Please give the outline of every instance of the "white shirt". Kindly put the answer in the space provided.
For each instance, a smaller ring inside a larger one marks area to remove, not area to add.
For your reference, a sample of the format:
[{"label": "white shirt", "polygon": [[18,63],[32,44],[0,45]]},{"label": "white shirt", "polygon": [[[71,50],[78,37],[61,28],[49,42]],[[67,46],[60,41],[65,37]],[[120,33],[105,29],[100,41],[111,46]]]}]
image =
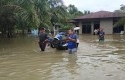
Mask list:
[{"label": "white shirt", "polygon": [[78,38],[77,41],[78,44],[80,42]]}]

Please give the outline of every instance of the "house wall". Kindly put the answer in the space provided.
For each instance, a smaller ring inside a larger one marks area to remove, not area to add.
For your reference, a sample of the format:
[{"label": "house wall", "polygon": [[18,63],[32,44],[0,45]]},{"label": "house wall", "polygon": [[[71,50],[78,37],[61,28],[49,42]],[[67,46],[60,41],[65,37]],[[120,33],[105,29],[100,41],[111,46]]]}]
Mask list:
[{"label": "house wall", "polygon": [[[113,19],[100,19],[100,28],[102,28],[104,30],[105,34],[113,34]],[[79,34],[83,34],[82,31],[82,24],[83,26],[82,21],[79,21],[79,28],[80,26]],[[92,20],[91,25],[91,32],[93,35],[94,28],[94,24]],[[124,28],[125,30],[125,25]]]},{"label": "house wall", "polygon": [[113,34],[113,19],[101,19],[100,22],[100,28],[102,28],[104,30],[105,34]]},{"label": "house wall", "polygon": [[[87,25],[82,23],[84,22],[83,21],[79,21],[79,28],[80,26],[79,34],[83,34],[83,25]],[[93,32],[94,24],[92,23],[90,23],[91,27],[91,32],[93,35]]]}]

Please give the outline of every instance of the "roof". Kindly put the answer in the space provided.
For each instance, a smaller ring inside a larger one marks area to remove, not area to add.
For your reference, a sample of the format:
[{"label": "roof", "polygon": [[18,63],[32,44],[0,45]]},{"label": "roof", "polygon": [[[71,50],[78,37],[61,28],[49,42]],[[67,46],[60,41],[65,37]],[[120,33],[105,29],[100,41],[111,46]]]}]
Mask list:
[{"label": "roof", "polygon": [[114,12],[104,11],[101,11],[93,13],[87,15],[76,17],[78,18],[74,18],[74,20],[77,19],[94,19],[107,18],[118,18],[125,17],[125,14],[118,12]]},{"label": "roof", "polygon": [[78,21],[72,20],[67,21],[70,23],[74,23]]}]

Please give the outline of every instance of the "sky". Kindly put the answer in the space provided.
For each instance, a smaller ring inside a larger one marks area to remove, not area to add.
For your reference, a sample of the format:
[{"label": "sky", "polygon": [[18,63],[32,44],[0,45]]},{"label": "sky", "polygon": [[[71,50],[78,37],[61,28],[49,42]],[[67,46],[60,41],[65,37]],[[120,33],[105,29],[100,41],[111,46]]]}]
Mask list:
[{"label": "sky", "polygon": [[65,5],[68,6],[70,4],[72,4],[76,6],[79,10],[83,12],[85,10],[90,10],[91,12],[95,12],[103,10],[104,11],[111,11],[118,10],[119,9],[121,4],[125,4],[125,0],[63,0]]}]

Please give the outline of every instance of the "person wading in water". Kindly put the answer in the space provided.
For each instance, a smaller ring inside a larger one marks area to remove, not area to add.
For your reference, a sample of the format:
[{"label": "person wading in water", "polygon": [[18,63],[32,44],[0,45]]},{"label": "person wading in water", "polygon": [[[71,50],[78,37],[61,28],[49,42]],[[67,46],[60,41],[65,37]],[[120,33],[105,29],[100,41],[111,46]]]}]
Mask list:
[{"label": "person wading in water", "polygon": [[39,46],[41,50],[41,51],[45,51],[46,44],[48,40],[48,36],[46,32],[45,34],[45,29],[43,28],[39,28],[39,34],[38,32],[39,40]]},{"label": "person wading in water", "polygon": [[68,31],[67,41],[68,45],[68,48],[69,54],[73,54],[73,53],[77,52],[77,43],[76,45],[77,41],[77,35],[75,34],[74,33],[72,29]]},{"label": "person wading in water", "polygon": [[99,39],[99,41],[104,41],[105,37],[104,39],[105,33],[103,30],[104,29],[100,29],[98,33]]}]

